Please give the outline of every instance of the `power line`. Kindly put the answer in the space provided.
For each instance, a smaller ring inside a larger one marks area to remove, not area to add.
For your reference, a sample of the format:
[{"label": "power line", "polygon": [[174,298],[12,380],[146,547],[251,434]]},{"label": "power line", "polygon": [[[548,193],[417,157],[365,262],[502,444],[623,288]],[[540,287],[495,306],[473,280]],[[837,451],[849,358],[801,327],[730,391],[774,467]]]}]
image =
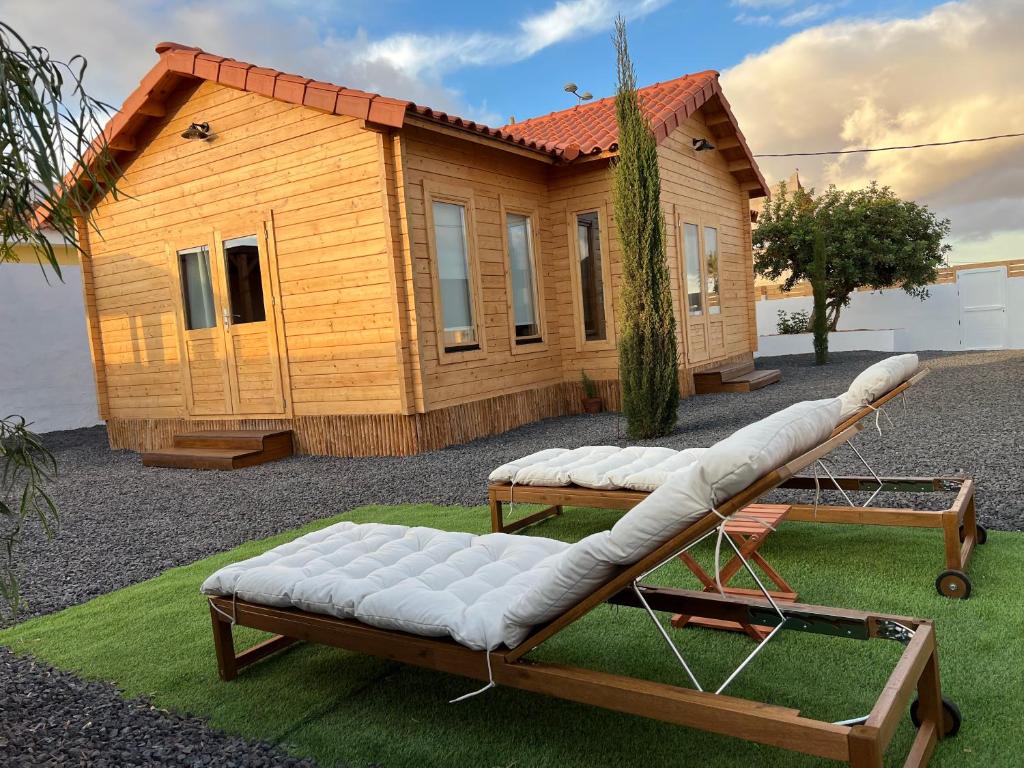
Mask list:
[{"label": "power line", "polygon": [[893,146],[810,152],[775,153],[755,154],[755,158],[803,157],[852,154],[914,149],[990,141],[1000,139],[1024,137],[1024,132],[973,138],[961,139],[949,141]]}]

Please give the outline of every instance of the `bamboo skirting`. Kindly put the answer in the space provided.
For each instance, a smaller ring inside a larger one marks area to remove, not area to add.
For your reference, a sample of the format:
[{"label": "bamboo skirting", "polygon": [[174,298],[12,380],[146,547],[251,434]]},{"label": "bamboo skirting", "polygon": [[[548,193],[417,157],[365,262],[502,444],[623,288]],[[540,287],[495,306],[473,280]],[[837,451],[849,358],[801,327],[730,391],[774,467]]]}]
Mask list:
[{"label": "bamboo skirting", "polygon": [[[225,419],[111,418],[106,421],[110,448],[144,452],[170,447],[175,435],[192,431],[256,429],[273,430],[293,430],[296,452],[304,454],[344,456],[403,456],[434,450],[507,431],[538,420],[582,412],[582,386],[575,382],[565,382],[551,386],[457,405],[421,414],[382,414],[301,416],[290,419]],[[621,406],[618,381],[596,381],[607,410],[616,410]]]}]

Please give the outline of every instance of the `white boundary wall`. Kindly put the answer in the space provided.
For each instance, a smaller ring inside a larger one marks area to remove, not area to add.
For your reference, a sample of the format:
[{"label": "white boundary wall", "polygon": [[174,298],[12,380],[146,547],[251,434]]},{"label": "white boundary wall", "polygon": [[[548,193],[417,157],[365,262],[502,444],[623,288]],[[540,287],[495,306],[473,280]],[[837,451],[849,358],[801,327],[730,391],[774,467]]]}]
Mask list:
[{"label": "white boundary wall", "polygon": [[49,285],[37,263],[0,263],[0,418],[13,414],[21,415],[31,422],[33,431],[42,432],[90,426],[101,423],[98,415],[92,366],[86,329],[80,266],[62,265],[63,283],[49,272]]},{"label": "white boundary wall", "polygon": [[[961,350],[959,318],[960,310],[956,283],[929,285],[930,297],[923,302],[897,289],[853,293],[850,305],[841,312],[839,331],[866,330],[895,330],[895,350],[882,349],[888,351]],[[767,355],[774,341],[763,338],[777,335],[777,311],[811,311],[813,298],[807,296],[782,299],[756,301],[757,326],[760,340],[758,356]],[[1024,349],[1024,278],[1007,278],[1006,285],[1007,349]],[[862,339],[866,344],[876,337],[865,334]],[[813,351],[809,341],[804,352]],[[887,344],[887,338],[877,337]],[[862,349],[876,349],[865,345]]]}]

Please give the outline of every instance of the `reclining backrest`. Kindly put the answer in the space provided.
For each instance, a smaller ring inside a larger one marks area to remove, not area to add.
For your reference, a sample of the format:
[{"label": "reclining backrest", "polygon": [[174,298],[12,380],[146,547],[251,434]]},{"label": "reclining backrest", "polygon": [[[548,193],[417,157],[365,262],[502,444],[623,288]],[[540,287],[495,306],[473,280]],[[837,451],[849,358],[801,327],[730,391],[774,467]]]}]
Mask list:
[{"label": "reclining backrest", "polygon": [[833,429],[841,404],[838,398],[798,403],[744,428],[707,450],[698,461],[677,473],[619,520],[610,530],[592,534],[559,554],[551,569],[549,577],[538,583],[511,605],[506,617],[511,622],[525,626],[542,623],[559,615],[605,581],[618,566],[635,563],[710,512],[712,506],[735,494],[769,472],[826,440]]},{"label": "reclining backrest", "polygon": [[918,355],[914,354],[904,354],[887,358],[868,367],[855,378],[846,392],[840,396],[842,403],[842,409],[836,424],[840,423],[905,381],[917,372],[919,365]]}]

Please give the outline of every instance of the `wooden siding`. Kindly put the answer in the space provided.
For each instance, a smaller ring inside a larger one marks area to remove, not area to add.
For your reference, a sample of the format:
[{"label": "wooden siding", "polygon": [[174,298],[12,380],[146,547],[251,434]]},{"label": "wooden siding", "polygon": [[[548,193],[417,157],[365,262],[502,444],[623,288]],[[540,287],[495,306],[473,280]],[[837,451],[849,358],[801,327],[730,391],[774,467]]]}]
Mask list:
[{"label": "wooden siding", "polygon": [[[120,198],[104,198],[94,210],[94,222],[101,233],[90,240],[101,371],[106,380],[110,417],[188,417],[180,349],[198,353],[201,341],[180,346],[174,316],[179,290],[172,276],[166,245],[211,244],[212,232],[228,221],[256,231],[270,217],[276,268],[273,283],[283,323],[287,411],[296,415],[397,412],[402,409],[400,338],[396,331],[389,225],[383,200],[380,136],[357,121],[204,82],[171,107],[125,170]],[[262,396],[274,371],[267,369],[265,339],[241,337],[234,341],[245,396]],[[179,135],[193,121],[209,121],[215,138],[209,142],[185,141]],[[200,412],[225,415],[220,404],[207,402]],[[223,390],[208,386],[210,398],[222,397]],[[192,394],[204,378],[199,364]]]},{"label": "wooden siding", "polygon": [[[538,420],[581,412],[582,389],[578,382],[559,383],[437,409],[427,413],[299,416],[289,419],[261,419],[251,418],[202,420],[178,418],[111,418],[106,425],[111,448],[141,451],[153,451],[171,446],[175,435],[191,431],[225,429],[293,430],[297,453],[344,456],[410,455],[501,433]],[[600,393],[610,410],[619,408],[618,389],[616,382],[599,382]]]},{"label": "wooden siding", "polygon": [[[728,169],[726,161],[716,152],[694,152],[691,138],[710,136],[702,114],[698,113],[682,124],[660,144],[658,150],[666,224],[666,243],[672,278],[672,286],[677,325],[683,329],[681,362],[689,371],[683,383],[684,391],[692,391],[692,372],[729,360],[749,357],[756,348],[756,326],[748,196]],[[699,218],[718,229],[721,313],[708,316],[706,340],[693,332],[694,324],[687,315],[679,221],[684,212],[690,219]]]},{"label": "wooden siding", "polygon": [[[504,245],[501,199],[504,194],[543,208],[546,196],[546,164],[421,129],[407,127],[402,134],[403,178],[408,229],[404,235],[411,258],[412,281],[419,345],[409,351],[419,355],[423,384],[422,407],[430,411],[469,401],[491,398],[531,388],[550,386],[562,380],[557,325],[549,321],[544,329],[546,344],[537,352],[513,354],[509,330],[506,280],[507,258]],[[484,353],[470,353],[450,361],[439,351],[432,262],[427,225],[424,185],[429,190],[460,190],[473,201],[474,244],[469,244],[479,281],[478,303],[482,317],[476,317]],[[557,256],[548,253],[549,234],[542,219],[539,223],[538,261],[542,267],[548,302],[556,300],[548,274]]]}]

